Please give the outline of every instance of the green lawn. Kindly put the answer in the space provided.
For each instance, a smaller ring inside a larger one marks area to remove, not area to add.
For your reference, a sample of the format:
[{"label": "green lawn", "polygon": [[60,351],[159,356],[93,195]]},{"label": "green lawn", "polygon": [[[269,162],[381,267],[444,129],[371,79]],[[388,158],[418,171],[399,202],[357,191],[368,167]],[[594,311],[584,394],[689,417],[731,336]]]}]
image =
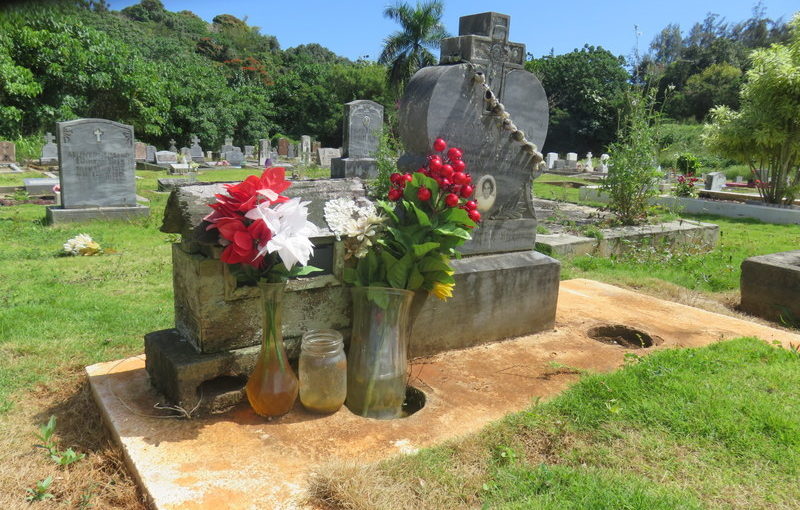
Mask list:
[{"label": "green lawn", "polygon": [[632,357],[626,367],[616,373],[587,376],[556,399],[511,416],[477,434],[412,455],[385,461],[359,476],[350,467],[330,467],[312,480],[313,493],[343,508],[472,508],[543,509],[696,509],[703,508],[796,509],[800,496],[800,396],[800,357],[798,353],[773,347],[755,339],[738,339],[703,348],[660,351],[643,358]]}]

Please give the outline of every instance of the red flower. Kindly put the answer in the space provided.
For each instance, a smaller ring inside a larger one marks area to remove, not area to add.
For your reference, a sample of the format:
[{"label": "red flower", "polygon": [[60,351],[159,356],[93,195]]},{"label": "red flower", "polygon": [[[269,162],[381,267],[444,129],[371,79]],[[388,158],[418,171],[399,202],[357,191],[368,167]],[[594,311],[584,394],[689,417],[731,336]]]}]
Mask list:
[{"label": "red flower", "polygon": [[215,195],[218,201],[209,205],[214,211],[203,219],[211,223],[207,228],[208,230],[216,228],[216,223],[225,218],[232,219],[243,215],[256,206],[256,204],[267,199],[266,197],[257,192],[269,189],[277,195],[276,199],[272,200],[273,203],[287,202],[288,198],[279,194],[292,185],[285,178],[285,169],[281,167],[271,167],[264,170],[260,177],[252,175],[240,183],[224,185],[228,195],[220,194]]}]

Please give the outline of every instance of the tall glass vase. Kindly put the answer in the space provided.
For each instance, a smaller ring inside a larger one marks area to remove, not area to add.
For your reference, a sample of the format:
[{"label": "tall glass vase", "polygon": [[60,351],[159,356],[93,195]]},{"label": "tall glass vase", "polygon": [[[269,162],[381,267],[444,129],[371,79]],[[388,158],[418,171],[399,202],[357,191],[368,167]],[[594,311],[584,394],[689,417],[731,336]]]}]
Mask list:
[{"label": "tall glass vase", "polygon": [[276,417],[288,413],[292,408],[298,394],[298,380],[289,363],[282,336],[282,304],[286,283],[269,283],[259,280],[258,284],[261,294],[262,322],[262,343],[256,364],[246,384],[246,395],[255,413],[265,417]]},{"label": "tall glass vase", "polygon": [[407,356],[408,336],[410,328],[409,317],[413,293],[407,290],[381,287],[353,287],[353,323],[347,363],[347,391],[346,406],[355,414],[370,418],[391,419],[401,417],[407,381]]}]

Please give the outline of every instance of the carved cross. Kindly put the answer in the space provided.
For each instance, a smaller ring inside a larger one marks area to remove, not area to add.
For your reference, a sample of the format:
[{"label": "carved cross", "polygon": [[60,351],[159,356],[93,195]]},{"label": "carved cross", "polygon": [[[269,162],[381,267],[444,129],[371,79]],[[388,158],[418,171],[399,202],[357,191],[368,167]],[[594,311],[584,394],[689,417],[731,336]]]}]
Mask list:
[{"label": "carved cross", "polygon": [[232,145],[233,141],[232,142],[232,137],[226,137],[225,140],[225,145]]},{"label": "carved cross", "polygon": [[[196,135],[192,135],[191,140],[193,144],[194,145],[200,144],[199,143],[199,139]],[[170,142],[173,143],[175,142]]]},{"label": "carved cross", "polygon": [[103,131],[98,128],[92,133],[96,136],[96,140],[99,144],[101,141],[101,136],[104,134]]},{"label": "carved cross", "polygon": [[44,137],[46,143],[49,144],[53,143],[55,138],[50,132],[47,132],[45,136]]},{"label": "carved cross", "polygon": [[171,146],[175,146],[176,142],[174,139],[170,139],[170,141],[169,142]]}]

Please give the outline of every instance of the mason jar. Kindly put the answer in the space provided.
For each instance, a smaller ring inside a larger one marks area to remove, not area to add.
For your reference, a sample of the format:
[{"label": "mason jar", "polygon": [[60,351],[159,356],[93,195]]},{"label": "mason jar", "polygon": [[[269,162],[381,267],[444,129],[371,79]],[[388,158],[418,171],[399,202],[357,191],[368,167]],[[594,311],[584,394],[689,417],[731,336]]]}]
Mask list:
[{"label": "mason jar", "polygon": [[332,413],[338,410],[344,403],[347,393],[347,368],[342,336],[337,330],[312,330],[303,335],[301,343],[301,351],[299,361],[299,394],[301,402],[307,410],[318,413]]}]

